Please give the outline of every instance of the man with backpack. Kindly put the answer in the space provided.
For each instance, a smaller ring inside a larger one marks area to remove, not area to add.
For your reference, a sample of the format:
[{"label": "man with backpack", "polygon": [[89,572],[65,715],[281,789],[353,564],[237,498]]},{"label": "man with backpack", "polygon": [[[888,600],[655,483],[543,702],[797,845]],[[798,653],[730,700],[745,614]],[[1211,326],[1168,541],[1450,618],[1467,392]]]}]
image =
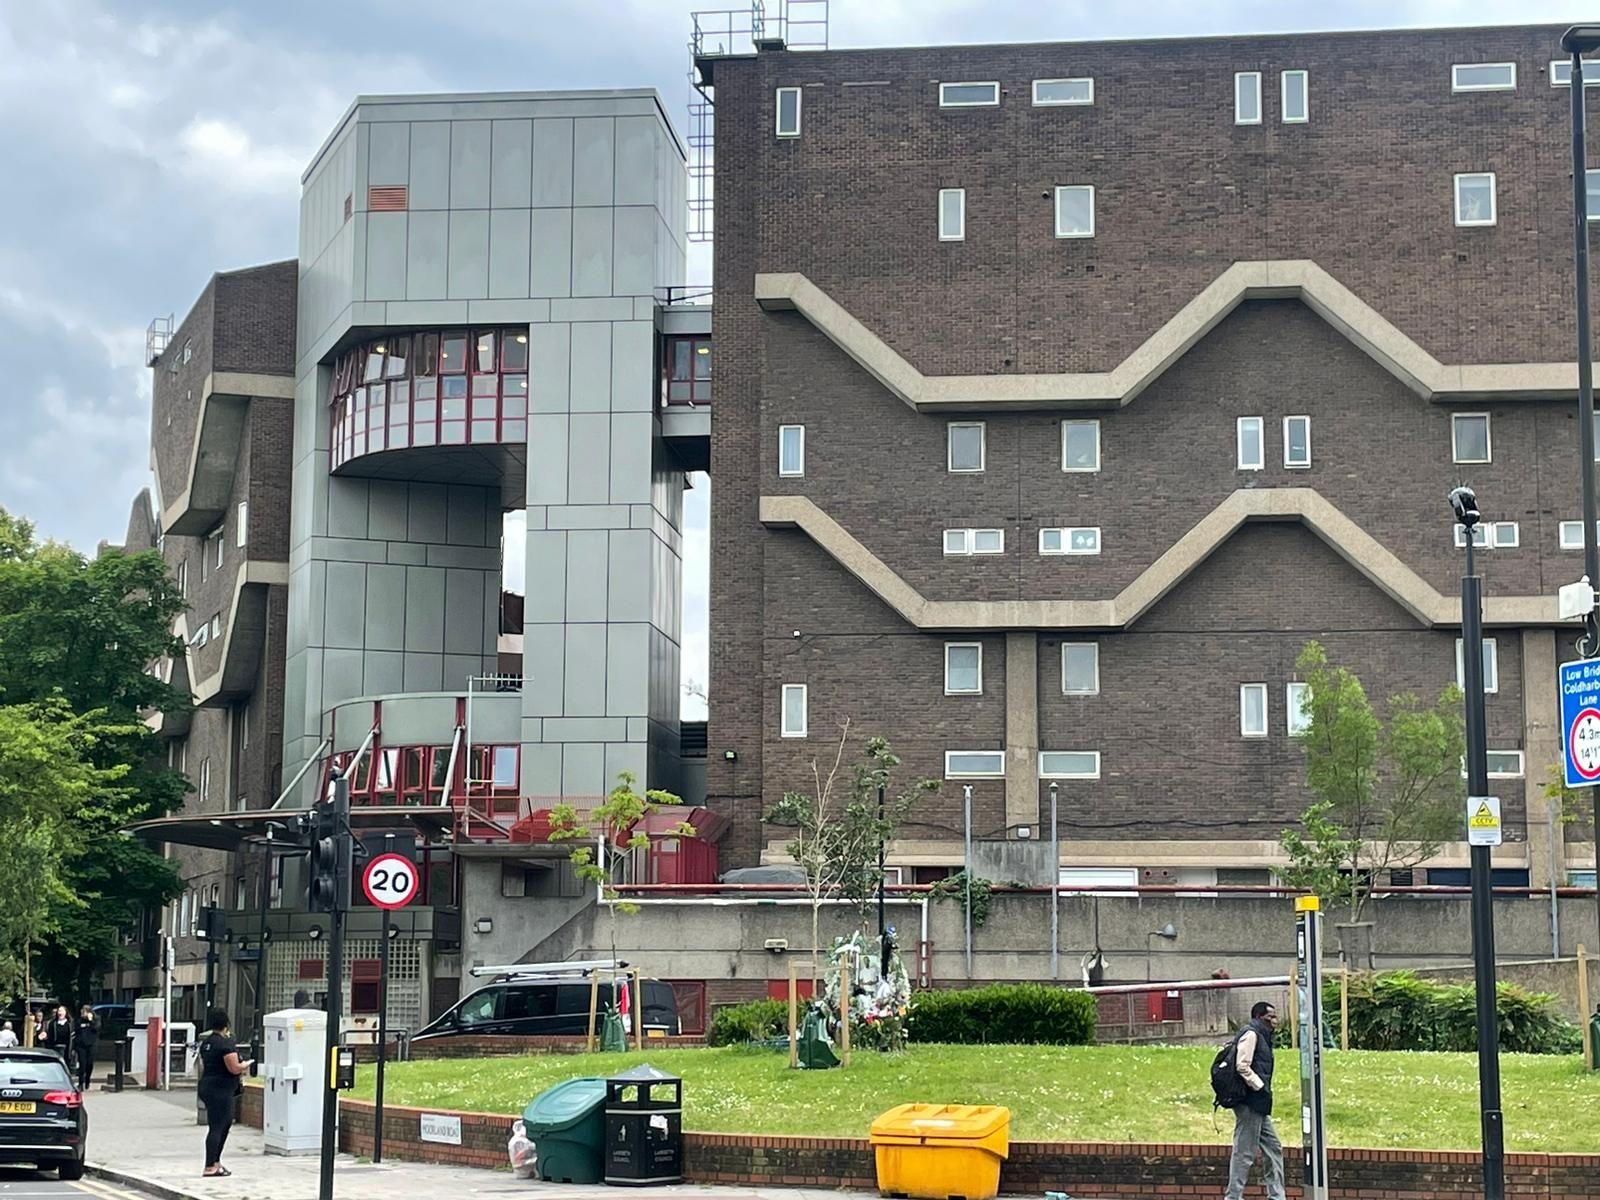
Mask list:
[{"label": "man with backpack", "polygon": [[1212,1072],[1217,1106],[1234,1109],[1235,1127],[1226,1200],[1242,1200],[1248,1177],[1258,1151],[1265,1157],[1267,1200],[1285,1200],[1283,1147],[1271,1118],[1272,1107],[1273,1037],[1280,1021],[1276,1009],[1271,1003],[1257,1002],[1251,1009],[1251,1020],[1217,1057]]}]

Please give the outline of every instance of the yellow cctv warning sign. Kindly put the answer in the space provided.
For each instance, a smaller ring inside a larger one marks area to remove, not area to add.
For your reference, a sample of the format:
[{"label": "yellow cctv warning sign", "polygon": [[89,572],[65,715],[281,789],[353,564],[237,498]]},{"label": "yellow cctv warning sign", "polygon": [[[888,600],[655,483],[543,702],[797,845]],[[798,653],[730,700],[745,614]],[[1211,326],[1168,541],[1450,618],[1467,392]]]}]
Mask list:
[{"label": "yellow cctv warning sign", "polygon": [[1501,807],[1499,797],[1467,797],[1467,812],[1468,842],[1474,846],[1496,846],[1502,843]]}]

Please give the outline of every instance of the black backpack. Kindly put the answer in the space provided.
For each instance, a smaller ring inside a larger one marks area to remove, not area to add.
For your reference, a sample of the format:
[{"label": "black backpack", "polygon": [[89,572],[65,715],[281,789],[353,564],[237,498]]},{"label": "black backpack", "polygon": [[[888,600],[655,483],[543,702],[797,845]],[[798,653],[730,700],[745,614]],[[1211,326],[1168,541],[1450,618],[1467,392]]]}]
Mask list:
[{"label": "black backpack", "polygon": [[1214,1108],[1234,1109],[1246,1099],[1247,1087],[1237,1070],[1237,1049],[1240,1038],[1245,1030],[1241,1029],[1217,1052],[1211,1067],[1211,1082],[1214,1094]]}]

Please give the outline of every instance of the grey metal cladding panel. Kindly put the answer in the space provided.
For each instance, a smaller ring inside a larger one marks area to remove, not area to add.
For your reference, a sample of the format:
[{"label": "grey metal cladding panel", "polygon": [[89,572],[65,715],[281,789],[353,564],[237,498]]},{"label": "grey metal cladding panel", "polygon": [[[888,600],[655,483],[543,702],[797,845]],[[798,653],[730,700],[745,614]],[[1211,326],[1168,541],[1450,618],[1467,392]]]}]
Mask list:
[{"label": "grey metal cladding panel", "polygon": [[613,255],[613,210],[609,208],[580,208],[572,210],[572,296],[611,296]]},{"label": "grey metal cladding panel", "polygon": [[409,696],[383,701],[380,712],[383,742],[387,745],[435,745],[448,743],[451,733],[456,723],[456,700],[449,696]]},{"label": "grey metal cladding panel", "polygon": [[447,504],[448,491],[445,485],[437,484],[414,483],[409,485],[408,541],[414,543],[423,542],[442,543],[446,541],[448,525]]},{"label": "grey metal cladding panel", "polygon": [[406,652],[404,656],[404,691],[438,691],[442,685],[442,655],[435,653],[420,653]]},{"label": "grey metal cladding panel", "polygon": [[605,716],[606,650],[607,627],[603,624],[570,624],[565,626],[564,699],[561,716]]},{"label": "grey metal cladding panel", "polygon": [[305,640],[308,645],[319,646],[323,644],[323,633],[326,616],[326,573],[327,563],[313,560],[308,566],[310,577],[308,603],[308,622]]},{"label": "grey metal cladding panel", "polygon": [[612,716],[642,716],[649,715],[650,627],[647,623],[610,624],[606,650],[606,713]]},{"label": "grey metal cladding panel", "polygon": [[573,121],[569,118],[556,119],[538,119],[533,122],[532,153],[532,202],[535,207],[565,207],[573,204]]},{"label": "grey metal cladding panel", "polygon": [[411,125],[410,148],[410,168],[408,190],[408,207],[414,212],[421,210],[443,210],[449,208],[450,158],[450,124],[445,121],[419,121]]},{"label": "grey metal cladding panel", "polygon": [[627,736],[627,721],[619,718],[589,717],[585,718],[549,718],[544,720],[541,733],[543,739],[548,742],[600,742],[625,740]]},{"label": "grey metal cladding panel", "polygon": [[[367,186],[408,185],[410,177],[410,124],[406,122],[372,122],[365,127],[369,148]],[[366,206],[361,196],[361,207]]]},{"label": "grey metal cladding panel", "polygon": [[603,414],[574,414],[569,417],[567,488],[567,501],[574,504],[606,504],[610,499],[610,415]]},{"label": "grey metal cladding panel", "polygon": [[653,295],[657,273],[658,241],[661,225],[655,209],[643,207],[622,207],[614,210],[613,279],[612,288],[614,295]]},{"label": "grey metal cladding panel", "polygon": [[320,655],[320,651],[307,650],[290,654],[285,663],[283,710],[283,725],[286,742],[306,731],[306,671],[308,658],[313,652]]},{"label": "grey metal cladding panel", "polygon": [[565,208],[536,208],[532,211],[531,239],[530,294],[535,297],[566,297],[572,295],[573,212]]},{"label": "grey metal cladding panel", "polygon": [[445,690],[458,691],[465,691],[469,680],[472,676],[484,674],[493,667],[492,661],[486,665],[484,659],[478,655],[457,655],[447,654],[443,657],[442,666],[443,686]]},{"label": "grey metal cladding panel", "polygon": [[608,322],[583,322],[571,324],[571,384],[570,407],[573,412],[608,412],[612,407],[611,387],[613,354],[613,325]]},{"label": "grey metal cladding panel", "polygon": [[483,595],[488,577],[485,572],[469,569],[450,568],[446,570],[444,650],[447,655],[480,655],[483,647]]},{"label": "grey metal cladding panel", "polygon": [[366,267],[364,297],[370,301],[404,300],[406,293],[406,271],[408,255],[407,234],[407,212],[374,212],[366,216]]},{"label": "grey metal cladding panel", "polygon": [[448,296],[452,299],[473,299],[486,297],[488,293],[489,215],[486,210],[461,211],[453,209],[449,215],[449,245]]},{"label": "grey metal cladding panel", "polygon": [[648,747],[644,742],[630,740],[629,742],[610,742],[605,745],[605,777],[608,787],[615,786],[622,772],[627,771],[635,777],[637,789],[656,788],[660,782],[648,772]]},{"label": "grey metal cladding panel", "polygon": [[569,410],[569,394],[571,363],[571,326],[565,323],[536,324],[531,327],[530,410],[534,412],[564,413]]},{"label": "grey metal cladding panel", "polygon": [[450,213],[439,211],[413,211],[409,213],[406,270],[406,300],[440,300],[446,298],[447,289]]},{"label": "grey metal cladding panel", "polygon": [[449,485],[447,493],[447,541],[453,545],[480,547],[485,545],[486,525],[485,514],[489,507],[489,494],[487,489],[463,485]]},{"label": "grey metal cladding panel", "polygon": [[657,542],[650,530],[613,530],[609,535],[608,554],[608,576],[610,583],[607,599],[607,619],[612,622],[644,622],[650,619],[650,595],[653,584],[652,549]]},{"label": "grey metal cladding panel", "polygon": [[324,653],[321,703],[324,711],[340,701],[362,695],[364,690],[364,654],[361,650],[341,649],[328,649]]},{"label": "grey metal cladding panel", "polygon": [[443,652],[445,625],[446,572],[444,568],[406,567],[406,609],[405,650],[436,654]]},{"label": "grey metal cladding panel", "polygon": [[328,493],[328,534],[335,537],[366,538],[368,533],[368,516],[367,507],[368,497],[367,480],[330,478]]},{"label": "grey metal cladding panel", "polygon": [[526,535],[524,624],[562,622],[566,615],[566,592],[567,534],[563,531],[530,530]]},{"label": "grey metal cladding panel", "polygon": [[521,756],[521,792],[522,796],[555,798],[561,795],[563,747],[559,744],[547,745],[524,743]]},{"label": "grey metal cladding panel", "polygon": [[615,322],[611,327],[612,337],[610,407],[613,411],[624,411],[653,413],[655,406],[654,359],[654,331],[652,321]]},{"label": "grey metal cladding panel", "polygon": [[658,161],[657,148],[660,137],[658,122],[648,117],[618,117],[615,122],[615,173],[614,204],[619,205],[641,205],[658,206]]},{"label": "grey metal cladding panel", "polygon": [[376,651],[368,650],[364,657],[363,695],[381,695],[404,691],[404,655],[397,651]]},{"label": "grey metal cladding panel", "polygon": [[568,501],[569,417],[565,415],[533,413],[528,419],[527,468],[527,498],[530,505],[565,505]]},{"label": "grey metal cladding panel", "polygon": [[490,202],[491,121],[459,121],[451,122],[449,206],[454,210],[489,208]]},{"label": "grey metal cladding panel", "polygon": [[497,120],[493,122],[491,158],[491,186],[490,205],[495,208],[526,208],[532,204],[531,178],[532,174],[532,121],[525,120]]},{"label": "grey metal cladding panel", "polygon": [[565,651],[567,626],[555,624],[525,625],[524,635],[523,688],[523,711],[525,716],[549,716],[562,714],[564,710]]},{"label": "grey metal cladding panel", "polygon": [[488,296],[492,298],[516,299],[529,297],[530,239],[531,211],[524,209],[495,209],[490,213],[489,246]]},{"label": "grey metal cladding panel", "polygon": [[601,530],[569,531],[567,539],[566,574],[566,611],[576,620],[602,620],[606,613],[609,564],[607,531]]},{"label": "grey metal cladding panel", "polygon": [[405,577],[406,567],[373,564],[367,566],[365,624],[365,644],[368,649],[399,651],[404,648],[406,593]]},{"label": "grey metal cladding panel", "polygon": [[408,493],[406,484],[388,480],[371,480],[369,484],[369,499],[368,532],[371,538],[405,543],[408,535]]},{"label": "grey metal cladding panel", "polygon": [[650,715],[658,721],[677,724],[680,710],[681,658],[679,646],[659,631],[651,629],[649,635]]},{"label": "grey metal cladding panel", "polygon": [[602,797],[607,793],[604,759],[605,746],[600,743],[567,743],[563,745],[562,797]]},{"label": "grey metal cladding panel", "polygon": [[474,697],[470,714],[473,743],[515,744],[521,740],[522,717],[520,696],[515,693],[479,693]]},{"label": "grey metal cladding panel", "polygon": [[645,503],[650,502],[652,487],[652,457],[654,429],[653,414],[646,412],[616,413],[610,416],[610,499],[614,504]]},{"label": "grey metal cladding panel", "polygon": [[360,649],[364,643],[366,564],[350,562],[328,562],[327,567],[325,627],[323,633],[323,644],[327,646]]},{"label": "grey metal cladding panel", "polygon": [[573,125],[573,186],[572,205],[577,206],[611,206],[614,202],[616,120],[611,117],[578,118]]}]

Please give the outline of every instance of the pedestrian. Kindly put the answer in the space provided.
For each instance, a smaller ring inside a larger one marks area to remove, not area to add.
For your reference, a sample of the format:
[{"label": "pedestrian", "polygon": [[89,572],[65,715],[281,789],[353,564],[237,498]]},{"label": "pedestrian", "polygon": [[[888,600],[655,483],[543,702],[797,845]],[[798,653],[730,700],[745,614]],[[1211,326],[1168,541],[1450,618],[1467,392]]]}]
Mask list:
[{"label": "pedestrian", "polygon": [[307,989],[302,988],[296,990],[294,994],[292,1006],[295,1009],[306,1009],[310,1007],[310,995]]},{"label": "pedestrian", "polygon": [[0,1027],[0,1048],[11,1048],[19,1045],[17,1036],[13,1030],[13,1026],[11,1020],[5,1020]]},{"label": "pedestrian", "polygon": [[1245,1096],[1234,1109],[1235,1127],[1226,1200],[1242,1200],[1250,1171],[1259,1151],[1265,1160],[1267,1200],[1285,1200],[1285,1180],[1282,1144],[1271,1118],[1272,1107],[1273,1037],[1280,1021],[1275,1007],[1267,1002],[1258,1002],[1251,1008],[1251,1020],[1238,1039],[1235,1061],[1236,1069],[1247,1090]]},{"label": "pedestrian", "polygon": [[236,1098],[242,1087],[241,1078],[249,1068],[249,1061],[240,1059],[237,1046],[230,1034],[228,1013],[220,1008],[213,1008],[208,1015],[209,1034],[198,1045],[202,1068],[198,1084],[198,1093],[207,1113],[208,1129],[205,1147],[206,1160],[203,1175],[208,1177],[232,1175],[221,1163],[221,1156],[233,1119]]},{"label": "pedestrian", "polygon": [[42,1045],[42,1041],[45,1022],[43,1011],[41,1007],[35,1006],[32,1011],[30,1020],[32,1037],[29,1045],[36,1047]]},{"label": "pedestrian", "polygon": [[53,1015],[45,1022],[42,1037],[42,1044],[55,1051],[70,1071],[72,1067],[74,1026],[66,1006],[62,1004],[57,1006]]},{"label": "pedestrian", "polygon": [[81,1007],[79,1018],[74,1033],[77,1057],[77,1077],[80,1092],[87,1092],[91,1083],[99,1036],[99,1022],[91,1006],[86,1004]]}]

